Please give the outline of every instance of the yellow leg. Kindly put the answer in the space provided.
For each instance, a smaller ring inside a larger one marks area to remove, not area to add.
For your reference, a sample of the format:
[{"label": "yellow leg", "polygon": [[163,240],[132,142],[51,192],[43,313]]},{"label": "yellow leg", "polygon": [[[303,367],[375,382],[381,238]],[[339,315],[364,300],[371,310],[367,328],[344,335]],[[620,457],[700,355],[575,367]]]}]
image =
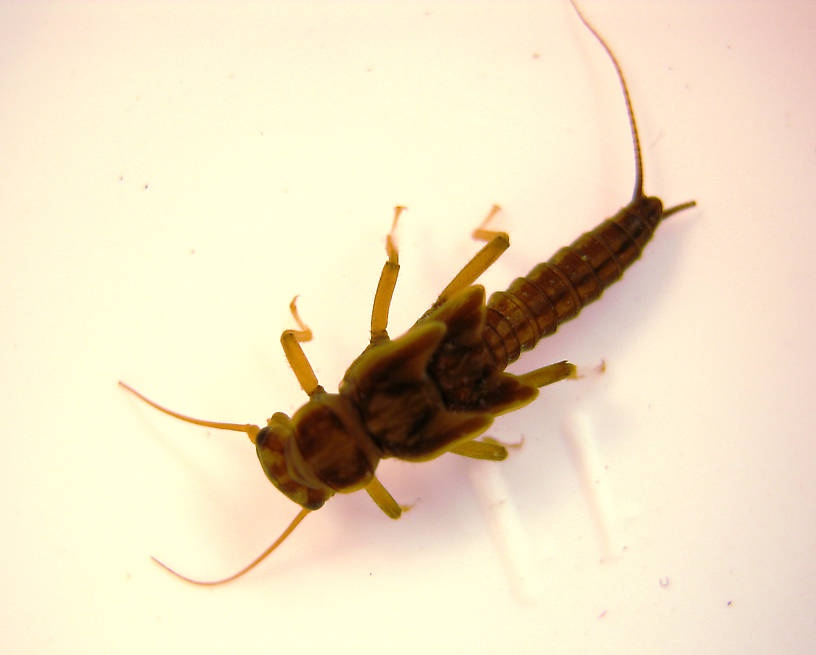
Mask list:
[{"label": "yellow leg", "polygon": [[371,319],[371,340],[372,344],[388,339],[387,328],[389,310],[399,271],[398,251],[394,242],[394,234],[399,216],[406,207],[396,206],[391,229],[386,238],[386,250],[388,258],[382,270],[375,294]]},{"label": "yellow leg", "polygon": [[506,459],[508,454],[506,448],[502,445],[494,441],[489,442],[483,441],[471,440],[451,448],[449,452],[459,455],[471,458],[495,461],[500,461]]},{"label": "yellow leg", "polygon": [[485,436],[480,439],[487,443],[501,446],[507,449],[520,449],[523,447],[525,439],[522,435],[518,443],[510,443],[501,441],[489,436]]},{"label": "yellow leg", "polygon": [[567,378],[577,378],[575,365],[565,361],[557,363],[534,370],[522,375],[516,376],[518,380],[531,386],[540,387],[548,385]]},{"label": "yellow leg", "polygon": [[300,330],[288,329],[281,334],[281,344],[288,362],[304,391],[310,396],[318,392],[322,392],[323,388],[319,385],[315,374],[300,344],[311,340],[313,336],[312,332],[303,322],[299,316],[296,306],[297,295],[290,304],[290,310]]},{"label": "yellow leg", "polygon": [[440,294],[435,305],[441,304],[456,292],[472,284],[483,272],[487,270],[510,245],[509,236],[506,232],[485,229],[487,225],[500,210],[499,205],[494,205],[484,220],[471,235],[474,239],[487,242],[485,246],[469,261]]},{"label": "yellow leg", "polygon": [[389,518],[396,519],[400,518],[402,511],[401,507],[379,481],[375,476],[365,488],[371,498]]}]

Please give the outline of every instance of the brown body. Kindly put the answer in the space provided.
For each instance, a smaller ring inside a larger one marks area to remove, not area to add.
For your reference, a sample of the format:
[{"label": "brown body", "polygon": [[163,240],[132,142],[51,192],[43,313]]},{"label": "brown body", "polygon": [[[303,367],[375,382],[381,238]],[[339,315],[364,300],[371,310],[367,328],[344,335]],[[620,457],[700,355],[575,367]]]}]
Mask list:
[{"label": "brown body", "polygon": [[662,219],[695,203],[691,201],[664,211],[661,200],[643,194],[641,152],[629,95],[619,64],[603,40],[575,7],[582,21],[606,50],[618,74],[628,111],[635,150],[636,176],[631,203],[511,284],[507,291],[494,293],[485,304],[485,291],[473,282],[509,247],[509,236],[485,228],[498,206],[472,235],[487,243],[445,288],[431,308],[401,337],[391,341],[386,331],[389,309],[399,269],[398,254],[392,238],[402,207],[396,209],[393,228],[386,241],[387,258],[376,291],[372,313],[370,346],[349,366],[336,394],[327,393],[319,383],[300,344],[311,340],[313,334],[299,318],[293,301],[290,308],[300,329],[284,331],[281,340],[288,362],[309,399],[292,417],[276,412],[264,427],[206,421],[185,416],[159,406],[124,384],[120,384],[159,410],[186,421],[210,427],[246,432],[254,444],[264,472],[277,488],[303,508],[278,540],[244,569],[224,579],[197,584],[220,584],[244,574],[276,548],[309,512],[322,506],[333,494],[364,489],[390,518],[399,518],[402,509],[374,475],[381,458],[394,457],[410,461],[425,461],[449,452],[472,458],[499,460],[506,458],[506,449],[492,440],[478,440],[497,415],[522,407],[536,398],[540,387],[574,376],[575,367],[563,361],[520,375],[507,374],[503,369],[602,294],[639,256]]},{"label": "brown body", "polygon": [[497,368],[485,343],[485,308],[483,287],[470,285],[430,312],[398,340],[384,339],[366,349],[349,367],[335,395],[318,389],[290,419],[278,412],[256,436],[256,447],[261,464],[271,481],[291,499],[309,509],[318,509],[334,492],[353,492],[370,484],[379,460],[390,456],[410,461],[425,461],[441,455],[459,443],[469,441],[483,433],[492,423],[494,416],[532,401],[538,395],[538,389]]},{"label": "brown body", "polygon": [[444,453],[460,442],[471,440],[487,430],[495,416],[530,403],[538,394],[538,387],[502,370],[542,338],[554,332],[560,324],[576,316],[584,305],[596,299],[638,258],[662,217],[662,203],[658,198],[641,197],[557,253],[551,259],[536,266],[527,276],[515,280],[506,292],[494,292],[486,306],[483,286],[469,285],[430,309],[406,334],[396,340],[382,339],[368,347],[349,367],[336,395],[319,389],[291,419],[278,413],[256,437],[257,454],[270,480],[291,499],[309,509],[317,509],[335,492],[353,492],[368,485],[381,458],[394,457],[410,461],[426,461]]}]

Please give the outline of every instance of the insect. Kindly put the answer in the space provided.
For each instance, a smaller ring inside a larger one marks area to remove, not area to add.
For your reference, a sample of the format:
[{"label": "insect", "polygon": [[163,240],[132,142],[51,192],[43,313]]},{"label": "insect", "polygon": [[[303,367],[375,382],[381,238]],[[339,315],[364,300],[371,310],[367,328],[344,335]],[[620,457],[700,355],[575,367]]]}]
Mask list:
[{"label": "insect", "polygon": [[211,581],[193,580],[156,561],[182,579],[196,584],[213,585],[229,582],[251,570],[280,545],[310,512],[318,509],[336,493],[349,493],[364,489],[388,517],[398,519],[403,510],[374,474],[381,459],[392,457],[421,463],[449,452],[466,457],[499,461],[507,457],[506,447],[490,439],[479,439],[498,415],[521,408],[534,400],[542,387],[575,375],[575,367],[564,360],[517,376],[503,371],[509,365],[602,294],[639,256],[661,220],[696,204],[692,200],[665,210],[660,199],[643,194],[642,153],[629,93],[620,65],[605,41],[570,0],[581,21],[604,48],[617,73],[626,105],[634,148],[636,186],[629,204],[544,262],[486,301],[484,288],[473,283],[509,246],[508,234],[488,228],[499,208],[495,205],[472,237],[486,243],[443,290],[428,311],[404,335],[392,340],[387,333],[388,313],[399,271],[399,259],[393,236],[403,207],[395,208],[393,223],[386,240],[386,258],[374,296],[369,346],[350,365],[336,393],[327,393],[318,381],[301,345],[312,340],[312,332],[299,316],[294,299],[289,307],[297,328],[283,331],[281,342],[287,361],[309,400],[291,416],[276,412],[263,427],[195,419],[164,408],[120,381],[120,385],[156,409],[181,420],[203,426],[246,433],[255,446],[264,473],[279,490],[302,508],[280,537],[251,563],[229,577]]}]

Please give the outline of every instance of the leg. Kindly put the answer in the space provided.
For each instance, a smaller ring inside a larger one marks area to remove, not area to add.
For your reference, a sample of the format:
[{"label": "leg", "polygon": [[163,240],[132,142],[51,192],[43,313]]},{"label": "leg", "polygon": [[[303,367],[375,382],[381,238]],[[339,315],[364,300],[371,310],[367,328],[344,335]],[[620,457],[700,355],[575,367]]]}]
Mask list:
[{"label": "leg", "polygon": [[398,251],[394,243],[394,234],[399,216],[406,207],[396,206],[392,227],[386,238],[386,250],[388,258],[382,270],[376,291],[373,305],[371,321],[371,343],[387,340],[388,336],[386,331],[390,306],[399,270]]},{"label": "leg", "polygon": [[463,443],[451,448],[449,452],[462,456],[478,459],[497,461],[501,461],[507,458],[507,451],[504,446],[496,442],[472,440]]},{"label": "leg", "polygon": [[402,511],[401,507],[379,481],[375,476],[365,488],[371,498],[389,518],[396,519],[400,518]]},{"label": "leg", "polygon": [[575,365],[565,361],[557,363],[534,370],[522,375],[516,376],[519,381],[528,385],[538,387],[542,387],[567,378],[577,378]]},{"label": "leg", "polygon": [[[450,449],[449,452],[471,458],[498,461],[504,460],[507,456],[507,447],[521,447],[522,444],[512,445],[503,444],[489,437],[485,437],[481,440],[472,440],[457,445]],[[515,376],[519,381],[530,386],[541,387],[551,384],[563,379],[577,377],[575,365],[562,361],[555,364],[536,369],[523,375]]]},{"label": "leg", "polygon": [[313,335],[311,331],[300,318],[296,308],[297,295],[290,304],[290,310],[300,330],[288,329],[281,334],[281,343],[288,362],[296,376],[301,387],[309,396],[324,390],[318,383],[313,370],[306,357],[300,344],[311,340]]},{"label": "leg", "polygon": [[485,271],[489,268],[510,245],[509,236],[506,232],[496,231],[486,229],[487,225],[501,208],[495,204],[484,220],[472,234],[473,238],[487,243],[463,268],[454,278],[442,292],[434,305],[441,304],[457,291],[470,285]]}]

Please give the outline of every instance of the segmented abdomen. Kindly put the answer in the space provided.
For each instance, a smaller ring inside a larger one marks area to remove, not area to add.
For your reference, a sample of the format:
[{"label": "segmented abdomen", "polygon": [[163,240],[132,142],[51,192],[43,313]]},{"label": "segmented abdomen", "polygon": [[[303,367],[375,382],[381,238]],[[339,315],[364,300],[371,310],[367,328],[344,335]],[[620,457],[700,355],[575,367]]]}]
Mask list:
[{"label": "segmented abdomen", "polygon": [[623,273],[639,256],[652,235],[662,215],[662,204],[658,198],[644,196],[638,198],[592,230],[582,235],[569,246],[562,248],[548,261],[533,268],[528,275],[514,280],[507,291],[493,293],[488,302],[483,340],[499,371],[516,360],[523,351],[533,348],[541,338],[553,333],[560,324],[576,316],[585,305],[597,299],[606,288],[621,277]]}]

